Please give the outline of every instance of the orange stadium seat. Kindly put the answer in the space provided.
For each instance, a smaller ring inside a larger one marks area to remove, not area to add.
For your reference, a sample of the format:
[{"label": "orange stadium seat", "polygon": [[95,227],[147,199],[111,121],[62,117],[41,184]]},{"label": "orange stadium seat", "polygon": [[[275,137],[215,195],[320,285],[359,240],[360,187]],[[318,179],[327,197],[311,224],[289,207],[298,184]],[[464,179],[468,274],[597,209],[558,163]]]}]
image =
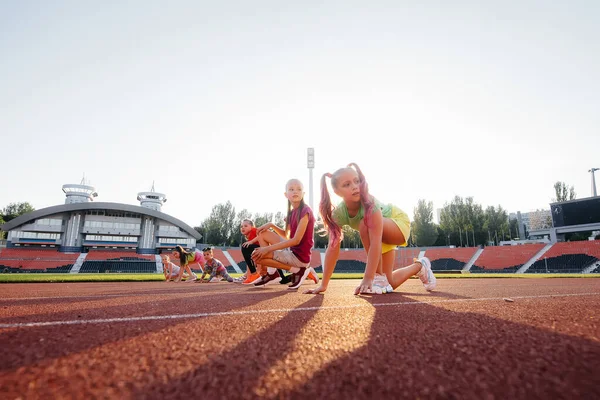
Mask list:
[{"label": "orange stadium seat", "polygon": [[408,247],[403,248],[399,246],[396,251],[396,255],[395,259],[394,268],[395,269],[401,268],[413,264],[415,258],[419,258],[418,257],[420,253],[420,248]]},{"label": "orange stadium seat", "polygon": [[560,273],[568,272],[581,273],[587,267],[592,265],[600,260],[600,240],[592,241],[560,242],[556,243],[531,266],[527,271],[531,273]]},{"label": "orange stadium seat", "polygon": [[514,246],[489,246],[485,248],[483,252],[475,262],[470,272],[515,272],[545,246],[545,244],[525,244]]},{"label": "orange stadium seat", "polygon": [[476,252],[478,248],[476,247],[467,247],[463,248],[433,248],[425,250],[425,256],[431,260],[432,270],[437,271],[460,270],[467,264]]},{"label": "orange stadium seat", "polygon": [[0,253],[0,270],[7,272],[69,272],[80,254],[78,253],[62,253],[55,249],[35,249],[5,248]]},{"label": "orange stadium seat", "polygon": [[97,260],[128,260],[155,261],[155,255],[149,254],[138,254],[133,250],[129,251],[119,250],[90,250],[85,259],[90,261]]}]

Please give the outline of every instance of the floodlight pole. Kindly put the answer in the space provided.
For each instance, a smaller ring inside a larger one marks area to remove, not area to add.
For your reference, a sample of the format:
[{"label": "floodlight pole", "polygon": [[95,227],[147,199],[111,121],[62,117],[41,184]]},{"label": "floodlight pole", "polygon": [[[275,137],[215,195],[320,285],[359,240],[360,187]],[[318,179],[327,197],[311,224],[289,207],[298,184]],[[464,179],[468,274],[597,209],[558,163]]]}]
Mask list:
[{"label": "floodlight pole", "polygon": [[313,177],[314,161],[315,163],[314,156],[314,148],[308,148],[307,151],[307,166],[309,170],[309,204],[311,209],[314,210],[313,197]]},{"label": "floodlight pole", "polygon": [[587,171],[591,173],[591,185],[592,197],[596,197],[597,195],[595,180],[594,172],[600,170],[600,168],[591,168],[591,169]]}]

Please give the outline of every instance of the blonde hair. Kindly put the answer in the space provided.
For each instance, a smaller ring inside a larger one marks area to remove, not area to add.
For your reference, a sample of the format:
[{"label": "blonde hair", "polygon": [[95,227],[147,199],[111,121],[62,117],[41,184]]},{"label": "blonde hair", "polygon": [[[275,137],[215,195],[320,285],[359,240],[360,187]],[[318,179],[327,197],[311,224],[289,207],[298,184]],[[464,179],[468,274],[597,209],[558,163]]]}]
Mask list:
[{"label": "blonde hair", "polygon": [[[291,216],[293,209],[292,205],[290,200],[288,199],[287,209],[287,213],[285,221],[286,225],[285,226],[285,231],[289,238],[290,232]],[[303,197],[298,208],[297,219],[298,224],[299,222],[302,211],[305,206],[304,197]],[[289,185],[293,182],[298,182],[304,191],[304,186],[300,180],[295,178],[291,178],[286,184],[286,192]]]}]

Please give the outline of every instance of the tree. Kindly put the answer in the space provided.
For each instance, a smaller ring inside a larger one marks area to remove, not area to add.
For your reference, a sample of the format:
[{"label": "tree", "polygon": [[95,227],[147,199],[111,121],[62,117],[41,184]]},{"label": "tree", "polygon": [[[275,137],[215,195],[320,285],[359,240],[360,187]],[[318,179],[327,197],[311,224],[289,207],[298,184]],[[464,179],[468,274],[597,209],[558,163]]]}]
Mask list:
[{"label": "tree", "polygon": [[487,236],[487,232],[484,233],[485,216],[481,205],[475,203],[472,197],[463,198],[456,195],[450,204],[445,204],[440,215],[440,226],[446,233],[449,238],[449,244],[460,246],[466,245],[471,246],[484,243]]},{"label": "tree", "polygon": [[430,246],[434,244],[438,237],[437,226],[432,222],[433,218],[433,203],[420,199],[417,206],[414,209],[413,228],[410,233],[413,237],[413,241],[416,246]]},{"label": "tree", "polygon": [[554,203],[555,202],[562,202],[575,199],[576,198],[576,194],[572,185],[567,189],[567,185],[563,182],[558,181],[554,184],[554,188],[556,197],[552,199]]},{"label": "tree", "polygon": [[344,226],[342,229],[342,242],[341,247],[346,248],[357,248],[362,247],[362,242],[360,238],[360,233],[348,226]]},{"label": "tree", "polygon": [[328,244],[328,235],[324,227],[323,220],[319,217],[315,222],[314,233],[313,237],[314,241],[314,248],[326,248]]},{"label": "tree", "polygon": [[1,214],[4,221],[7,222],[21,215],[34,211],[36,209],[28,202],[21,202],[17,203],[11,203],[2,210]]},{"label": "tree", "polygon": [[499,239],[502,240],[505,233],[509,231],[509,222],[507,213],[499,204],[497,209],[493,206],[489,206],[485,211],[484,215],[485,217],[484,229],[487,234],[487,241],[493,241],[497,246]]},{"label": "tree", "polygon": [[435,225],[437,232],[437,239],[433,246],[445,246],[449,245],[449,240],[448,236],[444,230],[438,225]]},{"label": "tree", "polygon": [[209,217],[203,221],[201,228],[204,233],[204,241],[211,244],[225,246],[231,243],[233,236],[235,213],[235,209],[231,203],[228,201],[224,204],[218,204],[214,206]]},{"label": "tree", "polygon": [[[508,236],[508,240],[513,239],[513,232],[514,234],[514,238],[520,238],[518,219],[511,219],[509,223],[509,229],[507,234]],[[523,224],[523,230],[525,238],[529,235],[528,234],[525,224]],[[502,239],[504,240],[504,230]]]},{"label": "tree", "polygon": [[[271,213],[266,212],[268,213],[261,213],[263,214],[256,213],[254,216],[254,220],[255,226],[260,227],[260,226],[270,222],[274,222],[274,215],[275,214]],[[285,222],[280,222],[278,226],[283,229],[285,228]]]}]

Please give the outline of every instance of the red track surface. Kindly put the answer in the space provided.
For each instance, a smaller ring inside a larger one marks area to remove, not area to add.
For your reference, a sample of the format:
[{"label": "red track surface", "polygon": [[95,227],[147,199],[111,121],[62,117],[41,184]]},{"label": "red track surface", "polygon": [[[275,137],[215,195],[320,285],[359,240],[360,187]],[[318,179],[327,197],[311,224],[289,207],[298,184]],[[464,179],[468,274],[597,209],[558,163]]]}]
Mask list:
[{"label": "red track surface", "polygon": [[414,278],[393,294],[358,298],[351,294],[358,281],[333,281],[326,295],[312,296],[287,291],[282,285],[258,289],[231,284],[128,283],[16,284],[0,285],[0,397],[4,399],[29,398],[289,398],[470,398],[549,399],[600,398],[600,279],[438,279],[438,291],[428,294]]}]

